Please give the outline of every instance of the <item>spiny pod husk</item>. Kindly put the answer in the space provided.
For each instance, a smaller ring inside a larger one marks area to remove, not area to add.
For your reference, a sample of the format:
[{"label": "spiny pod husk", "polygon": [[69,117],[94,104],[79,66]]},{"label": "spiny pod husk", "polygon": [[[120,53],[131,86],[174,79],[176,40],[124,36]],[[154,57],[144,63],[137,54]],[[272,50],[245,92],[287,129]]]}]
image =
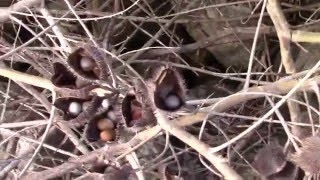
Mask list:
[{"label": "spiny pod husk", "polygon": [[320,137],[316,136],[312,136],[302,140],[301,144],[302,146],[299,151],[292,155],[291,156],[291,160],[299,167],[304,170],[307,175],[313,175],[320,174]]},{"label": "spiny pod husk", "polygon": [[105,53],[104,53],[98,48],[88,44],[77,49],[69,55],[67,60],[68,64],[74,71],[77,75],[85,80],[93,81],[94,80],[107,80],[107,79],[109,75],[109,71],[108,66],[112,67],[111,66],[111,60],[107,58],[106,57]]},{"label": "spiny pod husk", "polygon": [[163,111],[172,112],[179,110],[185,103],[186,89],[183,79],[177,71],[177,70],[171,67],[164,67],[162,68],[161,68],[157,71],[149,84],[149,89],[150,97],[154,103],[155,106]]},{"label": "spiny pod husk", "polygon": [[128,91],[123,98],[118,106],[118,115],[122,121],[125,130],[131,132],[137,132],[143,129],[147,126],[152,124],[156,122],[155,116],[154,116],[152,108],[152,104],[148,96],[148,91],[146,86],[139,80],[135,80],[134,82],[133,80],[133,88]]},{"label": "spiny pod husk", "polygon": [[55,89],[58,95],[62,97],[73,97],[83,99],[88,99],[90,95],[89,96],[91,90],[99,87],[99,85],[93,85],[80,80],[70,71],[62,64],[60,63],[54,63],[53,65],[54,69],[54,73],[52,77],[51,78],[52,83],[55,85]]},{"label": "spiny pod husk", "polygon": [[77,78],[62,64],[57,62],[53,64],[54,73],[52,77],[51,78],[52,83],[57,87],[66,88],[74,89],[77,88],[76,82]]},{"label": "spiny pod husk", "polygon": [[124,126],[125,126],[126,130],[133,131],[138,131],[148,124],[148,120],[143,118],[142,114],[143,108],[142,110],[142,105],[136,99],[135,95],[130,93],[128,93],[124,98],[121,103],[121,112],[120,112],[122,117]]},{"label": "spiny pod husk", "polygon": [[81,127],[91,119],[96,116],[100,116],[104,114],[110,110],[112,104],[114,103],[115,99],[113,99],[109,96],[103,97],[94,96],[87,99],[83,99],[79,98],[71,97],[58,98],[54,104],[56,107],[64,112],[64,119],[68,122],[65,122],[69,125],[77,127]]}]

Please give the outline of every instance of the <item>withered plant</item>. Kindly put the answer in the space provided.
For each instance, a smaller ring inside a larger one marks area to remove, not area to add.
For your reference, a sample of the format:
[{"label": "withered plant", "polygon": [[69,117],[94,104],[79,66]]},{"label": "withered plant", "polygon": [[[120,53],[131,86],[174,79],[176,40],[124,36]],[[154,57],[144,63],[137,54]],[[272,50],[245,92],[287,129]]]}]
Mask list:
[{"label": "withered plant", "polygon": [[133,179],[146,180],[161,179],[165,180],[182,179],[228,179],[232,180],[249,179],[320,179],[319,111],[320,107],[319,76],[320,57],[318,44],[320,40],[319,11],[319,2],[315,0],[245,0],[200,1],[196,0],[131,0],[55,0],[5,0],[0,2],[1,11],[0,16],[1,27],[0,50],[0,99],[1,103],[0,124],[0,179]]}]

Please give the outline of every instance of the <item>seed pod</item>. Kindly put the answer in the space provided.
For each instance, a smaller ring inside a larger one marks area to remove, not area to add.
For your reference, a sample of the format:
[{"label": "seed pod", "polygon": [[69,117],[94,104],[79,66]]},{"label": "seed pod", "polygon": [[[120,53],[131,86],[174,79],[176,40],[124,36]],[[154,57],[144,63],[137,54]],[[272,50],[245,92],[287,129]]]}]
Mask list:
[{"label": "seed pod", "polygon": [[152,119],[145,119],[145,117],[143,117],[143,108],[141,104],[136,100],[136,96],[134,94],[130,93],[128,93],[124,98],[122,101],[121,106],[121,114],[123,121],[124,119],[124,124],[126,128],[126,130],[133,131],[138,131],[142,129],[151,122]]},{"label": "seed pod", "polygon": [[109,65],[111,68],[111,60],[107,59],[105,55],[102,51],[95,47],[90,45],[86,45],[83,47],[79,48],[72,53],[68,56],[68,62],[69,66],[73,69],[78,76],[86,80],[92,81],[93,80],[106,80],[109,74],[108,67]]},{"label": "seed pod", "polygon": [[131,126],[129,125],[132,120],[132,102],[135,98],[135,96],[131,94],[127,94],[124,98],[121,105],[122,115],[125,121],[126,126],[129,127]]},{"label": "seed pod", "polygon": [[105,141],[109,141],[113,142],[117,140],[118,138],[118,133],[116,128],[114,129],[110,129],[100,130],[97,125],[97,120],[91,120],[87,125],[85,129],[84,135],[85,133],[85,138],[90,142],[95,142],[100,140]]},{"label": "seed pod", "polygon": [[51,78],[52,83],[56,86],[55,89],[58,95],[62,96],[63,97],[73,97],[81,99],[88,99],[89,97],[89,92],[93,89],[94,89],[100,86],[96,85],[93,85],[78,78],[62,64],[60,63],[55,63],[53,64],[54,70],[54,74]]},{"label": "seed pod", "polygon": [[64,113],[64,120],[67,120],[66,124],[75,127],[80,127],[82,126],[90,120],[95,115],[97,107],[95,107],[95,99],[98,97],[91,97],[87,99],[83,99],[74,97],[65,97],[63,98],[59,98],[56,100],[54,105],[59,109],[63,111]]},{"label": "seed pod", "polygon": [[154,86],[152,89],[153,89],[153,100],[156,107],[162,110],[171,112],[176,111],[182,107],[185,103],[185,87],[182,79],[176,70],[172,68],[164,68],[159,71],[154,78],[153,82]]},{"label": "seed pod", "polygon": [[86,100],[82,99],[80,99],[72,97],[67,97],[69,98],[59,98],[55,100],[54,106],[63,111],[65,115],[65,120],[70,120],[77,117],[81,114],[83,110],[82,105]]},{"label": "seed pod", "polygon": [[101,114],[97,115],[92,119],[90,120],[85,129],[84,132],[86,138],[89,142],[93,142],[101,140],[106,141],[116,141],[118,133],[117,130],[118,123],[115,121],[110,120],[110,117],[108,117],[108,113],[109,115],[111,110],[112,112],[114,108],[110,107],[109,110]]},{"label": "seed pod", "polygon": [[144,121],[144,119],[142,117],[142,112],[141,105],[140,103],[136,101],[135,95],[131,94],[127,94],[124,98],[121,105],[122,115],[122,116],[125,121],[126,126],[130,128],[131,127],[132,127],[140,121]]},{"label": "seed pod", "polygon": [[100,135],[101,131],[98,127],[97,124],[97,120],[95,119],[91,120],[89,122],[86,126],[84,134],[85,134],[85,138],[90,142],[94,142],[100,140]]},{"label": "seed pod", "polygon": [[73,89],[76,88],[76,79],[77,79],[63,64],[59,63],[53,63],[54,73],[52,77],[51,78],[52,83],[56,86],[62,88],[62,87],[69,88]]}]

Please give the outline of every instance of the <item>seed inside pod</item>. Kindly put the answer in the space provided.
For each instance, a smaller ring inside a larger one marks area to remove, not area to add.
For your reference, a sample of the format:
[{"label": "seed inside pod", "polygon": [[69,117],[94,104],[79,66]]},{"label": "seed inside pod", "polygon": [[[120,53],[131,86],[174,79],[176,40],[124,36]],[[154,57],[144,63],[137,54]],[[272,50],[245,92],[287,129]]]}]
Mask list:
[{"label": "seed inside pod", "polygon": [[93,60],[91,58],[84,56],[83,56],[80,61],[80,65],[83,71],[87,71],[85,72],[92,71],[94,67],[94,65]]},{"label": "seed inside pod", "polygon": [[116,115],[114,111],[113,110],[109,110],[111,111],[108,111],[107,116],[110,120],[115,121],[116,119]]},{"label": "seed inside pod", "polygon": [[104,99],[101,104],[104,109],[108,109],[110,105],[110,103],[108,99]]},{"label": "seed inside pod", "polygon": [[69,105],[68,111],[71,115],[76,116],[81,113],[82,109],[82,105],[78,102],[73,101],[73,103],[72,101]]},{"label": "seed inside pod", "polygon": [[113,129],[114,129],[115,126],[113,122],[110,120],[106,118],[105,118],[98,120],[97,125],[97,126],[100,130]]},{"label": "seed inside pod", "polygon": [[142,112],[141,108],[136,108],[132,107],[131,117],[132,115],[131,119],[134,120],[142,120]]},{"label": "seed inside pod", "polygon": [[181,105],[181,101],[177,95],[172,94],[167,96],[165,101],[167,106],[172,109],[176,109],[177,108]]},{"label": "seed inside pod", "polygon": [[109,128],[109,130],[105,130],[100,132],[100,139],[103,141],[111,141],[115,140],[116,136],[116,134],[114,130],[110,130]]}]

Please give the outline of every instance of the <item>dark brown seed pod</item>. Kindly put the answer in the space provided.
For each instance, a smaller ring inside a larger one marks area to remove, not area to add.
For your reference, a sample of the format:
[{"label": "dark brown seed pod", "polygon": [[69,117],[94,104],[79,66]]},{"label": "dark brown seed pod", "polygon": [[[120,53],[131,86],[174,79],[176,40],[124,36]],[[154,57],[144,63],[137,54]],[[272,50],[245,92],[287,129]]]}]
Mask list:
[{"label": "dark brown seed pod", "polygon": [[[145,126],[149,125],[153,122],[154,118],[153,113],[152,115],[152,110],[150,107],[149,109],[145,108],[146,103],[143,104],[137,100],[136,96],[134,91],[130,91],[130,92],[126,94],[122,101],[120,107],[120,111],[117,113],[120,113],[121,118],[126,130],[130,131],[135,132],[139,131],[145,128]],[[151,116],[145,111],[149,111],[147,110],[151,111]]]},{"label": "dark brown seed pod", "polygon": [[124,119],[126,124],[128,125],[130,120],[132,119],[131,108],[131,103],[135,98],[136,97],[132,94],[127,94],[124,98],[121,104],[121,108]]},{"label": "dark brown seed pod", "polygon": [[[93,96],[88,99],[82,103],[82,111],[78,116],[71,119],[69,118],[65,118],[68,120],[67,124],[72,126],[79,127],[83,126],[86,123],[91,119],[94,118],[102,118],[100,119],[106,118],[114,122],[115,124],[118,123],[116,118],[114,114],[112,113],[113,109],[113,100],[106,97]],[[62,110],[65,111],[66,107]],[[70,96],[69,98],[66,99],[70,99]]]},{"label": "dark brown seed pod", "polygon": [[[93,142],[101,140],[104,141],[108,141],[113,142],[117,140],[118,138],[118,133],[119,135],[117,128],[119,123],[115,120],[110,120],[114,117],[110,117],[111,111],[113,111],[113,110],[112,106],[107,111],[97,116],[90,120],[85,129],[84,132],[86,138],[89,142]],[[100,123],[104,121],[108,123]]]},{"label": "dark brown seed pod", "polygon": [[137,121],[142,121],[141,106],[136,100],[134,94],[127,94],[124,98],[121,104],[122,115],[124,120],[125,120],[125,125],[128,127],[133,127],[135,123],[139,122]]},{"label": "dark brown seed pod", "polygon": [[76,82],[77,78],[62,64],[57,62],[53,64],[54,71],[54,75],[51,78],[52,83],[57,87],[65,88],[69,88],[73,89],[76,88]]},{"label": "dark brown seed pod", "polygon": [[83,82],[83,80],[80,84],[80,80],[70,71],[62,64],[60,63],[55,63],[53,64],[54,70],[54,74],[51,79],[52,83],[56,86],[55,89],[58,95],[62,96],[63,97],[73,97],[81,99],[88,99],[91,90],[100,87],[97,85],[92,85],[87,82]]},{"label": "dark brown seed pod", "polygon": [[86,45],[83,47],[81,47],[76,50],[68,56],[68,63],[70,67],[74,70],[77,75],[86,80],[106,80],[109,74],[108,68],[108,64],[112,63],[106,58],[104,53],[96,47],[90,45]]},{"label": "dark brown seed pod", "polygon": [[97,121],[99,120],[93,119],[95,120],[91,120],[86,126],[84,134],[85,134],[85,138],[90,142],[104,141],[113,142],[117,141],[119,133],[118,132],[117,128],[112,129],[108,129],[100,130],[97,125]]},{"label": "dark brown seed pod", "polygon": [[170,67],[169,68],[165,68],[160,70],[156,75],[153,81],[154,86],[153,91],[153,100],[156,107],[162,110],[171,112],[176,111],[182,107],[185,103],[185,87],[182,79],[176,70]]}]

